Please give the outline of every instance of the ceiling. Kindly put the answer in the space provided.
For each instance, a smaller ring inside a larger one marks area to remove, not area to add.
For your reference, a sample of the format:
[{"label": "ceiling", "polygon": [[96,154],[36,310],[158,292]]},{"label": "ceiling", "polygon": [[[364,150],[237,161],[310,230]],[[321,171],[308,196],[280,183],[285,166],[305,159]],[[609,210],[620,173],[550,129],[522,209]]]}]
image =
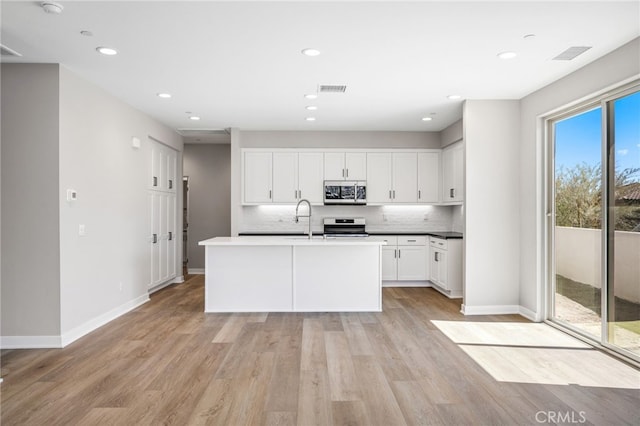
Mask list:
[{"label": "ceiling", "polygon": [[[246,130],[439,131],[460,118],[463,99],[519,99],[598,58],[640,35],[640,1],[535,2],[431,1],[312,2],[116,1],[59,1],[64,7],[62,14],[46,14],[37,1],[1,1],[1,43],[23,55],[19,58],[2,57],[2,62],[59,63],[131,105],[175,129],[221,129],[234,127]],[[346,84],[346,93],[321,93],[316,100],[306,100],[303,95],[316,92],[321,84]],[[572,61],[551,60],[571,46],[593,46]],[[104,56],[94,50],[99,46],[114,47],[119,53],[115,56]],[[498,52],[515,51],[518,57],[508,60],[498,59]],[[320,50],[320,56],[306,57],[300,51],[310,47]],[[161,91],[173,95],[169,100],[156,97]],[[202,117],[198,122],[189,119],[190,114]],[[462,96],[457,101],[446,98],[454,94]],[[318,106],[317,111],[306,111],[308,105]],[[92,31],[92,36],[80,35],[83,30]]]}]

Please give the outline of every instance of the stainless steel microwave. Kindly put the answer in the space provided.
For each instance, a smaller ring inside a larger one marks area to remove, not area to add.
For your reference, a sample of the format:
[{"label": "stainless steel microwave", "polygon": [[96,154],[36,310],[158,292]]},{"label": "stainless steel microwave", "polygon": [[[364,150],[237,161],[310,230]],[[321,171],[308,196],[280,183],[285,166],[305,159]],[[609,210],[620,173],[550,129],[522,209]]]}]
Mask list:
[{"label": "stainless steel microwave", "polygon": [[334,181],[326,180],[324,183],[324,205],[366,205],[366,181]]}]

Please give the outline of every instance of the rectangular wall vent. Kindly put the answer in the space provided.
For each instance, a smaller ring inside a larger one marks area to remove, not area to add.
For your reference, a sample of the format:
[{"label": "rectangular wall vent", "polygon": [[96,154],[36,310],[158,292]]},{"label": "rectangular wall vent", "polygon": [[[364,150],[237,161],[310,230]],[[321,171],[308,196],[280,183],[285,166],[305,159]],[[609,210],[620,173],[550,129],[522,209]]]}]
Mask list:
[{"label": "rectangular wall vent", "polygon": [[344,93],[346,90],[347,86],[345,85],[319,85],[318,92],[321,93]]},{"label": "rectangular wall vent", "polygon": [[4,45],[0,44],[0,56],[7,57],[21,57],[22,55],[14,50]]},{"label": "rectangular wall vent", "polygon": [[589,46],[574,46],[569,48],[552,59],[555,60],[572,60],[581,54],[592,48]]},{"label": "rectangular wall vent", "polygon": [[212,135],[226,135],[230,134],[230,130],[222,128],[211,129],[183,128],[178,128],[177,130],[180,135],[187,137],[205,136]]}]

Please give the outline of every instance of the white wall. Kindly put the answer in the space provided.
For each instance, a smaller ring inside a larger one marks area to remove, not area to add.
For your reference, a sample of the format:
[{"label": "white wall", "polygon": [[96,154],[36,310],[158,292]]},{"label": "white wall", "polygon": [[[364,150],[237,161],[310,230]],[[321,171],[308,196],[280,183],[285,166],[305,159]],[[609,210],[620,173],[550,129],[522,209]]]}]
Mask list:
[{"label": "white wall", "polygon": [[60,271],[58,185],[59,166],[57,161],[59,146],[58,102],[59,96],[59,66],[50,64],[42,65],[2,64],[2,90],[1,129],[2,147],[1,187],[2,207],[2,234],[1,319],[3,341],[14,336],[33,336],[50,341],[60,334]]},{"label": "white wall", "polygon": [[355,148],[440,148],[440,133],[434,132],[395,132],[389,131],[385,132],[345,131],[321,131],[317,132],[309,131],[241,131],[241,148]]},{"label": "white wall", "polygon": [[[386,232],[421,233],[431,231],[452,231],[452,206],[390,205],[392,206],[312,206],[312,229],[316,234],[323,231],[323,217],[364,217],[366,221],[366,228],[368,232]],[[245,206],[241,208],[242,213],[241,220],[238,224],[239,232],[264,232],[271,233],[294,232],[303,233],[307,231],[308,224],[307,219],[301,219],[299,223],[295,223],[295,205],[263,205],[259,206]]]},{"label": "white wall", "polygon": [[197,245],[199,241],[218,236],[230,236],[230,170],[231,160],[229,144],[184,144],[184,175],[189,177],[189,208],[188,249],[189,268],[205,269],[205,247]]},{"label": "white wall", "polygon": [[[60,73],[60,182],[59,190],[60,210],[61,333],[73,337],[104,315],[145,299],[150,278],[150,252],[148,239],[150,231],[150,218],[147,193],[150,171],[150,137],[182,152],[182,137],[61,66]],[[66,188],[78,190],[78,200],[70,203],[64,200]],[[141,149],[133,149],[131,141],[134,136],[142,141]],[[78,224],[86,225],[86,237],[78,236]],[[178,214],[178,229],[181,229],[181,218]],[[177,198],[181,201],[181,186]],[[178,164],[183,163],[179,155]],[[177,175],[181,176],[180,166]]]},{"label": "white wall", "polygon": [[519,101],[497,101],[467,100],[464,106],[465,173],[465,247],[466,251],[464,309],[465,314],[517,312],[519,300],[519,189]]},{"label": "white wall", "polygon": [[520,269],[519,275],[520,289],[520,306],[537,313],[539,319],[543,317],[544,285],[544,230],[545,220],[544,186],[543,182],[544,174],[543,135],[542,116],[594,95],[622,82],[638,77],[640,73],[640,37],[573,73],[529,95],[521,100],[520,118],[520,151],[518,164],[519,188],[520,197],[519,201]]},{"label": "white wall", "polygon": [[[2,343],[4,347],[54,347],[68,343],[148,299],[147,286],[150,280],[150,211],[147,202],[147,188],[150,163],[150,136],[182,151],[182,138],[176,133],[58,65],[22,64],[2,64],[2,242],[4,249],[2,260]],[[77,201],[66,202],[66,189],[75,189],[78,195]],[[130,142],[135,135],[142,141],[141,149],[133,149]],[[86,226],[86,236],[78,236],[79,224]]]},{"label": "white wall", "polygon": [[[601,288],[602,278],[601,262],[602,256],[602,231],[597,229],[562,227],[555,227],[555,251],[556,273],[572,280],[587,284],[597,288]],[[640,282],[640,233],[634,232],[615,231],[614,239],[615,243],[614,252],[614,290],[615,296],[634,302],[640,302],[640,292],[638,287]]]},{"label": "white wall", "polygon": [[462,140],[463,136],[463,121],[464,120],[460,119],[446,128],[440,132],[441,138],[441,147],[443,148],[456,142]]}]

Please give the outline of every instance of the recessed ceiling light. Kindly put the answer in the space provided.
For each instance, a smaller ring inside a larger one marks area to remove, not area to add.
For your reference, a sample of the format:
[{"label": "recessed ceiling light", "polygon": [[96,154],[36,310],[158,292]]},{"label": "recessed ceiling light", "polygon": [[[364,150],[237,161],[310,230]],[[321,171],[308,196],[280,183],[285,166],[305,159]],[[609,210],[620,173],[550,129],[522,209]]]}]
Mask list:
[{"label": "recessed ceiling light", "polygon": [[194,121],[196,121],[200,120],[200,117],[196,116],[190,116],[189,118]]},{"label": "recessed ceiling light", "polygon": [[516,57],[518,55],[514,52],[510,51],[505,51],[507,52],[502,52],[497,55],[499,59],[512,59]]},{"label": "recessed ceiling light", "polygon": [[60,14],[63,10],[64,8],[61,4],[51,1],[45,1],[41,3],[41,6],[46,13],[56,14]]},{"label": "recessed ceiling light", "polygon": [[317,97],[317,95],[315,94],[307,94],[303,96],[307,99],[316,99]]},{"label": "recessed ceiling light", "polygon": [[424,117],[423,116],[422,121],[431,121],[434,119],[431,117]]},{"label": "recessed ceiling light", "polygon": [[319,108],[316,106],[306,106],[306,109],[311,111],[316,110]]},{"label": "recessed ceiling light", "polygon": [[320,53],[320,51],[310,48],[308,48],[301,51],[304,55],[309,56],[318,56]]},{"label": "recessed ceiling light", "polygon": [[456,100],[461,98],[461,96],[459,95],[448,95],[447,98],[451,100]]},{"label": "recessed ceiling light", "polygon": [[158,93],[157,95],[158,97],[167,99],[172,97],[172,95],[168,93]]},{"label": "recessed ceiling light", "polygon": [[307,116],[306,121],[314,121],[317,119],[314,117],[308,117]]},{"label": "recessed ceiling light", "polygon": [[99,47],[95,49],[101,54],[110,56],[115,55],[118,53],[115,49],[107,47]]}]

